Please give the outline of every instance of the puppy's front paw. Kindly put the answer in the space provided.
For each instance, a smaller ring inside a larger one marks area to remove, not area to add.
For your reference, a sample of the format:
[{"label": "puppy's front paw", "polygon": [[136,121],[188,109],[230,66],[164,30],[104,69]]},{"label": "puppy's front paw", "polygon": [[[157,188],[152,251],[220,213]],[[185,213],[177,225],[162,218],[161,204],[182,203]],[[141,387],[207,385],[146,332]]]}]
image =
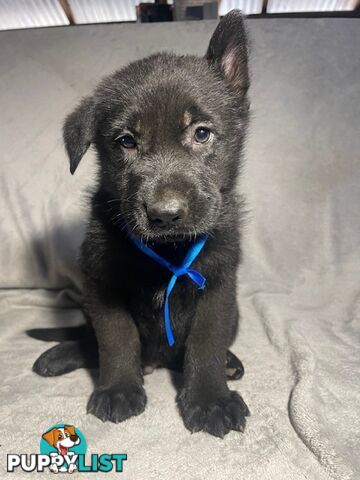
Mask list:
[{"label": "puppy's front paw", "polygon": [[178,395],[178,405],[184,421],[185,426],[192,432],[203,431],[207,432],[212,435],[223,438],[231,430],[244,431],[246,423],[246,418],[250,413],[248,408],[241,396],[236,391],[228,391],[228,394],[224,397],[209,399],[208,396],[192,393],[191,389],[185,389]]},{"label": "puppy's front paw", "polygon": [[87,413],[90,413],[94,415],[104,422],[109,421],[116,423],[121,422],[133,416],[139,415],[144,411],[146,403],[146,395],[142,386],[134,385],[136,386],[114,386],[106,388],[97,388],[92,394],[87,405]]}]

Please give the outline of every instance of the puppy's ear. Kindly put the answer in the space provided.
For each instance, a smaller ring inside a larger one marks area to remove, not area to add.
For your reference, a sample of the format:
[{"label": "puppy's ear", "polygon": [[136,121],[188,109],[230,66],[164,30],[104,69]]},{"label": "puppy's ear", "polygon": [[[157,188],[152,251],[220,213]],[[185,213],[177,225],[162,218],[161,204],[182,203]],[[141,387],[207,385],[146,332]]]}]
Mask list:
[{"label": "puppy's ear", "polygon": [[248,59],[248,42],[242,14],[239,10],[232,10],[222,18],[215,31],[210,41],[206,56],[210,66],[218,70],[233,91],[238,95],[242,96],[246,93],[249,86]]},{"label": "puppy's ear", "polygon": [[66,118],[63,129],[63,136],[66,149],[70,162],[70,171],[72,175],[74,173],[81,159],[86,152],[93,140],[94,128],[94,101],[92,97],[86,97],[75,110]]},{"label": "puppy's ear", "polygon": [[46,441],[52,446],[56,445],[55,444],[55,433],[56,429],[55,428],[47,432],[42,435],[42,438]]}]

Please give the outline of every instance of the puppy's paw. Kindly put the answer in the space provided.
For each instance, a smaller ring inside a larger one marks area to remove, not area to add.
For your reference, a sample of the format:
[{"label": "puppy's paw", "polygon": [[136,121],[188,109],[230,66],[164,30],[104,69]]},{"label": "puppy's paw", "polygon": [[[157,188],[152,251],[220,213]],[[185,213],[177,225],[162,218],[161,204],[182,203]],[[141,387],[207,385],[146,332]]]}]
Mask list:
[{"label": "puppy's paw", "polygon": [[185,426],[192,432],[203,431],[207,432],[212,435],[222,438],[231,430],[244,431],[246,423],[246,416],[250,415],[249,409],[240,395],[236,391],[231,391],[224,397],[210,399],[200,395],[195,395],[188,389],[184,389],[179,395],[177,399],[179,408],[183,418]]},{"label": "puppy's paw", "polygon": [[44,352],[40,356],[33,365],[32,370],[39,375],[46,377],[58,376],[72,371],[83,366],[83,360],[78,346],[78,342],[69,341],[58,344]]},{"label": "puppy's paw", "polygon": [[109,421],[116,423],[121,422],[133,416],[139,415],[144,411],[146,403],[146,395],[142,386],[135,385],[137,386],[114,386],[106,388],[100,387],[93,392],[87,404],[87,413],[90,413],[94,415],[104,422]]}]

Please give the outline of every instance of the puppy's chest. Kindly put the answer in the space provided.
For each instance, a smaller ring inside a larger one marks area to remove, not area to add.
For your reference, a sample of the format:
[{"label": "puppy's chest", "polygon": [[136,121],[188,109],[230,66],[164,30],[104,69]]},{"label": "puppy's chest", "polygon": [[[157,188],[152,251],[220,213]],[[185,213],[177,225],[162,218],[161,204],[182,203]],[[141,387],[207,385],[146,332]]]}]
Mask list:
[{"label": "puppy's chest", "polygon": [[[165,315],[164,310],[166,294],[167,282],[151,286],[148,285],[138,288],[137,292],[131,296],[130,303],[133,317],[138,325],[141,336],[153,341],[162,343],[162,338],[165,342]],[[168,299],[171,323],[175,337],[180,341],[186,337],[196,310],[196,289],[184,278],[179,278],[176,283]]]},{"label": "puppy's chest", "polygon": [[[131,308],[136,316],[143,315],[149,322],[153,318],[163,317],[166,296],[166,292],[169,282],[164,282],[159,284],[140,286],[131,294],[130,299]],[[168,301],[170,306],[170,311],[172,318],[182,313],[183,317],[191,314],[195,308],[196,302],[196,297],[195,292],[197,289],[189,282],[182,278],[178,278],[173,288],[171,293],[168,297]]]},{"label": "puppy's chest", "polygon": [[[121,286],[118,291],[120,295],[125,294],[132,315],[138,327],[143,342],[159,345],[166,344],[165,321],[164,307],[166,296],[166,291],[173,276],[172,272],[152,259],[145,257],[143,253],[133,249],[130,256],[122,257],[122,268],[117,269],[121,274]],[[181,275],[177,279],[168,298],[171,326],[178,345],[185,341],[195,314],[197,303],[202,293],[188,275]],[[184,251],[168,252],[158,252],[173,265],[179,265],[186,254],[186,248]],[[195,261],[193,266],[196,270],[200,265]]]}]

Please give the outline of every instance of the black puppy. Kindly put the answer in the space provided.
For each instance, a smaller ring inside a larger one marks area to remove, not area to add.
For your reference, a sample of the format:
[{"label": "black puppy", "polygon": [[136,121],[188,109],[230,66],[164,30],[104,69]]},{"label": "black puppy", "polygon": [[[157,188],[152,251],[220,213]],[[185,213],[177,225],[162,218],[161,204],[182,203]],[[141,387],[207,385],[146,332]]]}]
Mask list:
[{"label": "black puppy", "polygon": [[[100,380],[88,403],[88,411],[104,421],[120,422],[143,411],[146,403],[142,369],[163,366],[176,369],[183,367],[184,381],[177,400],[186,427],[192,431],[202,430],[221,437],[231,430],[244,430],[248,409],[240,395],[228,389],[225,366],[235,360],[227,350],[236,336],[238,317],[236,294],[236,272],[240,256],[239,233],[240,203],[237,198],[236,187],[248,117],[247,91],[249,86],[247,41],[241,14],[234,10],[222,19],[214,33],[204,58],[161,53],[133,63],[103,80],[92,95],[86,98],[65,121],[64,138],[73,174],[91,143],[96,148],[100,169],[98,188],[93,196],[91,216],[81,254],[81,266],[84,274],[85,310],[95,331],[99,352]],[[168,344],[164,324],[164,306],[165,292],[172,274],[137,247],[134,237],[174,265],[179,265],[197,240],[208,239],[191,267],[206,277],[206,288],[200,291],[187,275],[179,276],[170,298],[171,323],[175,339],[173,347]],[[40,375],[57,375],[82,366],[91,366],[90,341],[84,338],[81,343],[66,342],[44,353],[33,366]]]}]

